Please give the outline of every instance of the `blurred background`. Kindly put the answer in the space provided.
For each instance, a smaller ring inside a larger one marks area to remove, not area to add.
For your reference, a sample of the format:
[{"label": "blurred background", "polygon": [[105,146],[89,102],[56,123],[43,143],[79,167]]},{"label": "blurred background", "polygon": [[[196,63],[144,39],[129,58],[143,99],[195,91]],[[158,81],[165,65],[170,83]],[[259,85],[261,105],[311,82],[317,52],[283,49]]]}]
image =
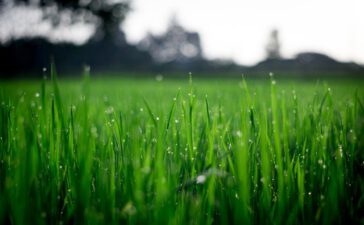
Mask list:
[{"label": "blurred background", "polygon": [[174,76],[192,71],[196,76],[238,76],[242,73],[253,76],[265,75],[269,72],[289,76],[340,76],[361,77],[364,73],[364,0],[308,0],[304,1],[280,0],[264,0],[250,1],[228,0],[223,1],[211,0],[60,0],[0,0],[0,77],[4,79],[23,77],[41,77],[43,68],[48,68],[52,57],[62,76],[73,76],[81,74],[83,67],[88,64],[96,74],[143,76],[160,74]]}]

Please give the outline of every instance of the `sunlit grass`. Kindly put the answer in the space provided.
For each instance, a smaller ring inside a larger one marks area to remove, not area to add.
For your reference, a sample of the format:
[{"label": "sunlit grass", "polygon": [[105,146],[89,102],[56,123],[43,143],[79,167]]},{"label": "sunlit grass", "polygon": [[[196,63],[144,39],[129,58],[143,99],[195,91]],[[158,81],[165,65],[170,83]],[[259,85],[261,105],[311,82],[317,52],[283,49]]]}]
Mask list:
[{"label": "sunlit grass", "polygon": [[364,117],[362,81],[299,82],[286,80],[276,81],[273,77],[262,80],[178,80],[91,79],[86,69],[83,81],[57,81],[56,71],[52,66],[50,80],[39,81],[7,82],[0,83],[0,224],[251,224],[313,224],[358,223],[363,222],[364,160],[363,149]]}]

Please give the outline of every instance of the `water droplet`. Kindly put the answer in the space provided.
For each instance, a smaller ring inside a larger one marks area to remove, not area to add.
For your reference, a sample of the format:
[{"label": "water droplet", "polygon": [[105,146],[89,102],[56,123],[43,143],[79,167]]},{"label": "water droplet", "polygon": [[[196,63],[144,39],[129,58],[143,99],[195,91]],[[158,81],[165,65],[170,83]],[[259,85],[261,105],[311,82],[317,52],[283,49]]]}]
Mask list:
[{"label": "water droplet", "polygon": [[114,112],[114,108],[111,106],[109,107],[105,110],[106,115],[107,114],[112,114]]},{"label": "water droplet", "polygon": [[86,73],[90,72],[90,66],[88,65],[87,64],[84,68],[84,70]]},{"label": "water droplet", "polygon": [[163,75],[162,74],[158,74],[155,78],[157,82],[158,81],[159,82],[163,80]]},{"label": "water droplet", "polygon": [[239,138],[240,137],[242,136],[242,132],[241,131],[237,131],[236,134]]},{"label": "water droplet", "polygon": [[206,180],[206,176],[202,175],[199,175],[196,180],[196,183],[199,184],[203,184]]}]

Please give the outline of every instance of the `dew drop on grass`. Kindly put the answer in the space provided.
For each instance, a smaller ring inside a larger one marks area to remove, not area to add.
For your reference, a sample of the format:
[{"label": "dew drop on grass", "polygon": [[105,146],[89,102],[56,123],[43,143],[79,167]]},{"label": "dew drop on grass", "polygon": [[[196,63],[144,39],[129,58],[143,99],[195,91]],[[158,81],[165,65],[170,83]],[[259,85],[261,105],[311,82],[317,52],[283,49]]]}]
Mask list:
[{"label": "dew drop on grass", "polygon": [[161,82],[163,79],[163,75],[161,74],[159,74],[155,77],[156,81]]},{"label": "dew drop on grass", "polygon": [[260,180],[261,183],[264,183],[265,182],[265,178],[263,176]]},{"label": "dew drop on grass", "polygon": [[196,179],[196,183],[199,184],[203,184],[206,180],[206,176],[204,175],[199,175]]},{"label": "dew drop on grass", "polygon": [[114,108],[111,106],[109,107],[105,110],[106,115],[107,114],[112,114],[114,112]]},{"label": "dew drop on grass", "polygon": [[240,137],[242,136],[242,132],[241,131],[237,131],[236,134],[239,138]]},{"label": "dew drop on grass", "polygon": [[89,65],[87,65],[84,67],[84,71],[87,73],[89,73],[91,69]]},{"label": "dew drop on grass", "polygon": [[342,145],[339,145],[339,152],[341,157],[343,157],[343,150]]}]

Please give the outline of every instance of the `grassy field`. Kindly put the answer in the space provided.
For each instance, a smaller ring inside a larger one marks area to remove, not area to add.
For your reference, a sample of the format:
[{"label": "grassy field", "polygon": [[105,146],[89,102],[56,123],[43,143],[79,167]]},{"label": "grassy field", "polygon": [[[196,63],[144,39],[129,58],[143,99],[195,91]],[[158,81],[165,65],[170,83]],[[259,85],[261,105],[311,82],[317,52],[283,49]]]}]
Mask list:
[{"label": "grassy field", "polygon": [[260,80],[182,80],[91,79],[86,72],[82,80],[57,80],[54,71],[52,79],[45,81],[16,81],[0,83],[0,224],[211,224],[309,224],[364,223],[364,89],[364,81],[337,80],[315,81],[276,80],[272,77]]}]

